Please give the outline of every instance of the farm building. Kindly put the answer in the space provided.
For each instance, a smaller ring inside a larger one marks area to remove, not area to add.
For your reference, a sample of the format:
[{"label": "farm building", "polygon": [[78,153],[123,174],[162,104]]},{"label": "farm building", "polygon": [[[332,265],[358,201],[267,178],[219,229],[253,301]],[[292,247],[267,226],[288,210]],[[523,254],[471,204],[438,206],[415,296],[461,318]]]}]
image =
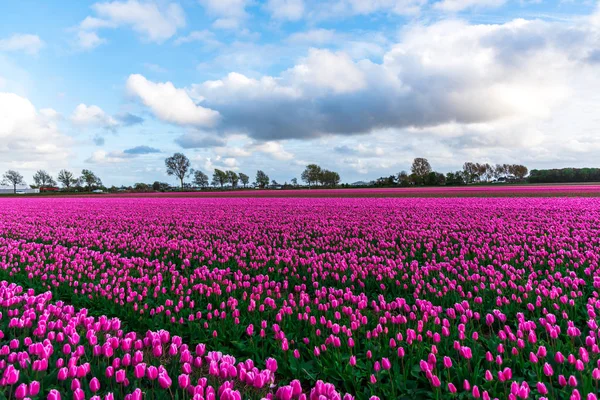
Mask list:
[{"label": "farm building", "polygon": [[[26,185],[17,185],[17,186],[16,190],[17,194],[29,194],[38,193],[41,191],[38,189],[33,189]],[[11,186],[4,185],[0,185],[0,194],[13,194],[15,189]]]}]

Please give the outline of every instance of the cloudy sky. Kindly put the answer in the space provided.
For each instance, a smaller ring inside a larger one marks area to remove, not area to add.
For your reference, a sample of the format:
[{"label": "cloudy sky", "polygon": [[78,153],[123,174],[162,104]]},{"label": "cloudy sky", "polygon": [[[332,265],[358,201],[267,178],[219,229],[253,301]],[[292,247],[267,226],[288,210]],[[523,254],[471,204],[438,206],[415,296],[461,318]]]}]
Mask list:
[{"label": "cloudy sky", "polygon": [[0,15],[0,173],[10,168],[20,170],[31,184],[33,172],[41,167],[55,174],[61,169],[93,169],[108,186],[160,180],[176,183],[164,174],[164,157],[183,151],[197,168],[209,173],[215,168],[232,169],[253,176],[259,168],[281,183],[299,176],[306,163],[315,162],[341,173],[343,182],[370,179],[408,169],[414,156],[427,157],[435,169],[444,172],[458,168],[467,160],[496,163],[519,162],[531,167],[600,166],[600,5],[593,0],[134,0],[103,2],[83,1],[71,2],[22,0],[3,3]]}]

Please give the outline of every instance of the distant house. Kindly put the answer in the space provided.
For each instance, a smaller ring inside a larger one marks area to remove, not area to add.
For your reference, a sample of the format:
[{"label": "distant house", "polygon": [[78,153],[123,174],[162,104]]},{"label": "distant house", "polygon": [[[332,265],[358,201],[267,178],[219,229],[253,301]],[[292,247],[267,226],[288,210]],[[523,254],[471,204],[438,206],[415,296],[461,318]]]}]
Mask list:
[{"label": "distant house", "polygon": [[[24,185],[17,185],[16,192],[19,194],[31,194],[38,193],[41,191],[38,189],[32,189],[28,186]],[[0,186],[0,194],[14,194],[15,192],[14,188],[11,186],[2,185],[4,186]]]},{"label": "distant house", "polygon": [[350,186],[370,186],[371,184],[371,183],[363,181],[356,181],[358,182],[351,183]]},{"label": "distant house", "polygon": [[57,187],[41,187],[40,190],[40,192],[57,192],[61,190]]}]

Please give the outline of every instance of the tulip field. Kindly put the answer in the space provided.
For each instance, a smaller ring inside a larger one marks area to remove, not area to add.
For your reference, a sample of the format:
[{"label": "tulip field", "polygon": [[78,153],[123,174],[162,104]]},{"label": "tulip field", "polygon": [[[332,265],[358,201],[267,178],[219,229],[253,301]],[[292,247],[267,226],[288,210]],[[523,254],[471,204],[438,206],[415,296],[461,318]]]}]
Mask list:
[{"label": "tulip field", "polygon": [[597,399],[600,385],[600,197],[320,198],[142,197],[0,198],[0,399],[179,399],[311,399]]}]

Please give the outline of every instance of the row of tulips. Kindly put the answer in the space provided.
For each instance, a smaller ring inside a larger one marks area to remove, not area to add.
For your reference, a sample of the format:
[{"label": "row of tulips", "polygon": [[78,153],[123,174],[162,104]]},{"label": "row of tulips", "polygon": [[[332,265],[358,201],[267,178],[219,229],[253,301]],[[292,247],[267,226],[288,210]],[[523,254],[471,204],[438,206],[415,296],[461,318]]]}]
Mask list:
[{"label": "row of tulips", "polygon": [[[217,392],[226,383],[246,397],[340,396],[336,392],[347,392],[358,398],[464,398],[595,398],[600,376],[597,315],[599,311],[600,201],[595,199],[231,199],[3,199],[0,209],[0,274],[7,280],[42,293],[48,291],[74,309],[87,309],[90,318],[104,314],[120,320],[122,330],[139,333],[166,329],[191,346],[204,342],[209,348],[267,367],[277,364],[277,378],[267,385],[266,372],[249,375],[235,363],[217,371],[203,360],[204,374]],[[97,372],[98,383],[115,380],[135,382],[135,369],[109,365],[113,370]],[[172,361],[167,346],[144,349],[154,359]],[[5,330],[6,346],[23,335]],[[107,357],[103,349],[92,346],[92,357]],[[50,364],[56,376],[67,367]],[[140,383],[139,389],[147,396],[148,387]]]},{"label": "row of tulips", "polygon": [[85,398],[110,400],[116,398],[131,400],[145,398],[173,398],[237,400],[243,398],[290,399],[354,399],[349,395],[341,396],[333,385],[320,382],[305,395],[299,381],[295,380],[288,385],[276,386],[277,361],[271,358],[267,360],[265,369],[258,368],[252,360],[238,361],[235,357],[216,351],[208,351],[203,343],[192,347],[167,330],[149,331],[144,335],[123,331],[119,318],[91,317],[85,309],[79,310],[60,301],[54,303],[50,292],[38,295],[15,284],[1,281],[0,288],[0,337],[7,342],[0,349],[0,386],[17,399],[34,398],[46,398],[50,400],[65,398],[80,400]]}]

